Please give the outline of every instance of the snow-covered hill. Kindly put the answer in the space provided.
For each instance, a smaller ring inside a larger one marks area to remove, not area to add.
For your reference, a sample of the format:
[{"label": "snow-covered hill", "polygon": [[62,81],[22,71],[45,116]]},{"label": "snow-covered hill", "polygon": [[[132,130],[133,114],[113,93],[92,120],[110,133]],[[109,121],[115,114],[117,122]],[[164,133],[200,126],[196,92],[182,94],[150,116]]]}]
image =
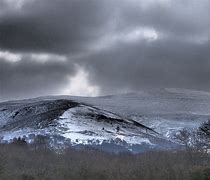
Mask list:
[{"label": "snow-covered hill", "polygon": [[121,116],[129,118],[134,120],[156,130],[159,133],[165,136],[170,136],[179,130],[185,128],[189,129],[193,129],[199,127],[202,122],[208,121],[210,118],[210,92],[205,92],[183,89],[168,88],[166,89],[147,90],[136,93],[131,93],[113,96],[109,96],[93,98],[81,98],[75,97],[76,100],[90,104],[106,110],[121,114]]},{"label": "snow-covered hill", "polygon": [[181,129],[185,128],[190,129],[198,128],[202,122],[207,121],[210,117],[210,93],[179,89],[159,89],[157,90],[147,90],[136,93],[98,97],[91,97],[51,96],[25,100],[5,102],[0,103],[0,136],[3,142],[12,140],[15,137],[25,137],[29,142],[33,140],[35,136],[39,134],[47,136],[52,140],[56,138],[60,140],[59,143],[75,145],[81,144],[86,145],[100,146],[110,144],[118,145],[126,149],[132,150],[136,148],[163,148],[170,148],[176,146],[172,136]]}]

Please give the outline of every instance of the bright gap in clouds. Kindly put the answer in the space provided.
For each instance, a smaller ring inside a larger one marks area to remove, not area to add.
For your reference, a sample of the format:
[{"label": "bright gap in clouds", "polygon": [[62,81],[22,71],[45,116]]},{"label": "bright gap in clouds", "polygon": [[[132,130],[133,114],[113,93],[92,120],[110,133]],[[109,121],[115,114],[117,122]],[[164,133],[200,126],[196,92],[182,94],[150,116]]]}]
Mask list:
[{"label": "bright gap in clouds", "polygon": [[11,53],[7,51],[0,51],[0,59],[2,59],[9,62],[14,62],[12,63],[17,62],[21,60],[21,56],[22,55],[18,54]]},{"label": "bright gap in clouds", "polygon": [[27,54],[27,56],[29,56],[31,60],[32,60],[39,63],[54,62],[63,62],[67,61],[67,58],[66,57],[61,55],[51,54],[39,53],[41,54]]},{"label": "bright gap in clouds", "polygon": [[25,3],[33,0],[7,0],[7,1],[11,8],[20,9],[21,9],[24,4]]},{"label": "bright gap in clouds", "polygon": [[153,28],[147,27],[139,27],[125,31],[119,32],[115,32],[101,39],[93,45],[91,50],[96,51],[98,51],[111,48],[117,44],[120,43],[134,43],[141,40],[151,42],[158,40],[160,34]]},{"label": "bright gap in clouds", "polygon": [[158,39],[158,33],[154,30],[156,29],[150,28],[145,28],[142,27],[135,29],[132,31],[124,35],[124,37],[125,41],[130,42],[138,41],[139,40],[144,39],[150,41],[154,41]]},{"label": "bright gap in clouds", "polygon": [[0,49],[0,59],[11,63],[15,63],[23,60],[26,59],[29,61],[33,61],[39,63],[43,63],[43,64],[47,62],[63,62],[67,61],[67,60],[66,56],[58,55],[54,54],[40,53],[15,53],[7,51],[1,51]]},{"label": "bright gap in clouds", "polygon": [[88,73],[83,70],[84,69],[79,68],[78,72],[77,73],[74,77],[69,77],[69,85],[63,90],[62,94],[76,96],[91,96],[89,97],[98,96],[99,94],[99,88],[97,86],[91,85],[88,81]]}]

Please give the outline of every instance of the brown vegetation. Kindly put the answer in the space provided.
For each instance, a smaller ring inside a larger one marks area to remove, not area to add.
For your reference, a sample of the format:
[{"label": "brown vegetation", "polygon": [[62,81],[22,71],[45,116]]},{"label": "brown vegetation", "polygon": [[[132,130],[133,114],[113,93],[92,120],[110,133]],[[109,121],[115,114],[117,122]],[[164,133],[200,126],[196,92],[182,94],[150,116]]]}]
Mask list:
[{"label": "brown vegetation", "polygon": [[194,151],[189,154],[189,151],[171,152],[149,152],[142,154],[135,155],[127,154],[110,154],[92,150],[80,150],[68,149],[61,153],[50,150],[44,147],[38,148],[22,143],[11,143],[13,144],[0,145],[0,179],[3,180],[186,180],[190,179],[195,180],[210,180],[210,157],[208,154]]}]

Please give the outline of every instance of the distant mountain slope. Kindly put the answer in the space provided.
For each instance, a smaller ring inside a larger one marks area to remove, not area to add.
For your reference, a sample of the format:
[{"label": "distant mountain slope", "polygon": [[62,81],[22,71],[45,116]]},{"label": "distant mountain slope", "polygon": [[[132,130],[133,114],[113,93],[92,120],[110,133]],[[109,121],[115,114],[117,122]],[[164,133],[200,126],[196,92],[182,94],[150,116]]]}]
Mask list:
[{"label": "distant mountain slope", "polygon": [[143,115],[150,115],[185,114],[208,115],[210,115],[210,93],[206,92],[196,91],[181,89],[168,88],[166,89],[146,90],[136,93],[131,93],[119,95],[116,95],[92,98],[75,98],[76,100],[80,100],[87,103],[105,108],[108,110],[113,110],[121,114],[128,115],[132,115],[136,113]]},{"label": "distant mountain slope", "polygon": [[43,135],[52,138],[58,138],[65,142],[67,142],[72,145],[76,145],[80,144],[85,145],[100,145],[103,143],[109,143],[121,145],[127,148],[133,145],[147,144],[147,146],[155,146],[154,142],[170,143],[162,136],[152,129],[132,119],[124,118],[117,114],[101,109],[74,101],[65,99],[47,100],[36,100],[32,100],[1,103],[0,108],[0,119],[1,123],[0,128],[0,135],[3,141],[10,141],[16,137],[24,137],[29,141],[33,141],[36,135]]},{"label": "distant mountain slope", "polygon": [[168,148],[173,147],[173,136],[180,130],[184,128],[193,129],[199,127],[202,122],[207,121],[210,117],[210,93],[204,92],[179,89],[174,89],[158,89],[118,95],[113,95],[101,97],[85,97],[55,96],[43,97],[25,100],[4,102],[0,103],[0,137],[2,137],[2,141],[13,139],[15,137],[24,136],[29,141],[33,141],[33,138],[38,134],[47,136],[52,140],[57,138],[62,145],[68,143],[72,145],[95,145],[93,146],[114,144],[130,150],[143,147],[150,148]]},{"label": "distant mountain slope", "polygon": [[114,112],[120,114],[125,117],[133,119],[145,125],[154,129],[158,132],[166,136],[169,136],[174,133],[178,130],[183,128],[187,128],[191,129],[196,128],[203,122],[210,120],[210,92],[205,92],[183,89],[168,88],[166,89],[159,89],[147,90],[136,93],[131,93],[119,95],[99,97],[93,98],[86,98],[74,97],[73,99],[96,106],[100,108]]}]

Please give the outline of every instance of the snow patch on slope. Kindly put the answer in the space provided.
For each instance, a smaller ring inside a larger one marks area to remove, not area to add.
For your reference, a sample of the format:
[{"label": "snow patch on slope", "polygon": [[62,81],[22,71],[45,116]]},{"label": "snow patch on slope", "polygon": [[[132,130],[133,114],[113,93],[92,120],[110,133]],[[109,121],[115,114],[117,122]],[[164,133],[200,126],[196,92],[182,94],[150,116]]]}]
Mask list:
[{"label": "snow patch on slope", "polygon": [[[103,115],[110,118],[120,119],[121,118],[116,115],[111,113],[85,106],[81,106],[73,108],[72,108],[68,110],[61,116],[60,116],[56,130],[60,133],[66,138],[70,139],[74,143],[88,144],[90,142],[96,142],[100,144],[104,141],[109,141],[117,139],[119,139],[126,142],[127,143],[132,144],[136,144],[147,143],[151,145],[152,145],[148,139],[143,137],[139,134],[135,134],[129,127],[124,127],[119,124],[114,123],[110,122],[102,121],[94,119],[95,118],[90,115],[104,114]],[[118,132],[117,127],[121,127],[120,128]]]}]

